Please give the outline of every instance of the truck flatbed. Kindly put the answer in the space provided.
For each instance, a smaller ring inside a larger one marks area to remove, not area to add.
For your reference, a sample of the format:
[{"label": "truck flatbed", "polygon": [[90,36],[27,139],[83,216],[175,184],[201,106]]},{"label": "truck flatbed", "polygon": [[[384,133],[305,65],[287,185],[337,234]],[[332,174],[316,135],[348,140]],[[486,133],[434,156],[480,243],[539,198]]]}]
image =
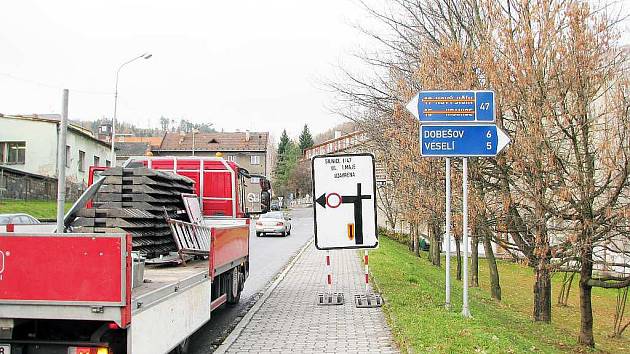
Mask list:
[{"label": "truck flatbed", "polygon": [[175,293],[205,281],[210,281],[209,274],[209,262],[206,258],[205,260],[196,260],[188,262],[186,265],[174,266],[157,266],[147,265],[144,272],[144,283],[132,289],[132,311],[136,313],[148,308],[166,297],[171,293]]}]

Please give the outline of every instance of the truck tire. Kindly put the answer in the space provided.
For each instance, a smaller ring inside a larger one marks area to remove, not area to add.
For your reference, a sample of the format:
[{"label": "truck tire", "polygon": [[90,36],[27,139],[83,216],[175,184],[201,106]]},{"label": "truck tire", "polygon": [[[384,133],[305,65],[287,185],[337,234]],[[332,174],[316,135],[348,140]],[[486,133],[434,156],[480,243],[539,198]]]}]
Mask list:
[{"label": "truck tire", "polygon": [[178,345],[171,353],[174,354],[186,354],[189,352],[190,342],[190,338],[186,338],[183,342]]},{"label": "truck tire", "polygon": [[242,274],[239,269],[239,267],[234,267],[231,274],[229,277],[227,292],[227,297],[226,302],[229,306],[233,306],[239,303],[241,294],[243,278]]}]

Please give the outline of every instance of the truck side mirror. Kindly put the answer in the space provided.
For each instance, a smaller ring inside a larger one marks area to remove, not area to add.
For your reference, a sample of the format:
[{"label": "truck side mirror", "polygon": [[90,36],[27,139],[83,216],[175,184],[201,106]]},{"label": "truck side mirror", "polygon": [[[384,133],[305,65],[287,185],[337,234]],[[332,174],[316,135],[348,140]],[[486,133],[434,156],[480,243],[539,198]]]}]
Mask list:
[{"label": "truck side mirror", "polygon": [[270,211],[270,202],[271,198],[270,197],[270,193],[267,191],[262,191],[260,195],[261,207],[261,211],[262,213],[266,213]]}]

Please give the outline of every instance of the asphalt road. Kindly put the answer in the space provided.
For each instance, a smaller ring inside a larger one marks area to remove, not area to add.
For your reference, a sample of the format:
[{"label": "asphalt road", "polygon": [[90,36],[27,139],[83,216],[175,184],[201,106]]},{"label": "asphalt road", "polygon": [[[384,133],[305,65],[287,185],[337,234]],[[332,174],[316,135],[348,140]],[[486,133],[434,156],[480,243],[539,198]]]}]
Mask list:
[{"label": "asphalt road", "polygon": [[212,353],[229,333],[239,320],[255,302],[259,298],[263,291],[288,263],[290,260],[313,235],[313,227],[312,208],[298,208],[290,211],[292,227],[291,235],[286,237],[273,235],[261,237],[256,237],[252,224],[250,243],[250,274],[245,284],[239,305],[234,307],[228,307],[224,305],[212,313],[212,319],[191,336],[189,354],[196,354]]}]

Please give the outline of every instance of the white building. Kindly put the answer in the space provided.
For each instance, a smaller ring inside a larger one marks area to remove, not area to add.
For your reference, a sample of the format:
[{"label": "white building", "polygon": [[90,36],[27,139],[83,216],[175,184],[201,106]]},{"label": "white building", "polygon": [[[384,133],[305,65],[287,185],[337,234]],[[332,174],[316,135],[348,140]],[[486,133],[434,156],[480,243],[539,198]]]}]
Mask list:
[{"label": "white building", "polygon": [[[49,177],[57,177],[57,151],[60,120],[59,115],[6,115],[0,114],[0,164],[21,171]],[[111,165],[111,147],[109,143],[96,139],[89,130],[72,124],[68,124],[66,143],[66,172],[67,181],[81,185],[85,185],[88,180],[89,167],[93,165],[107,166]]]}]

